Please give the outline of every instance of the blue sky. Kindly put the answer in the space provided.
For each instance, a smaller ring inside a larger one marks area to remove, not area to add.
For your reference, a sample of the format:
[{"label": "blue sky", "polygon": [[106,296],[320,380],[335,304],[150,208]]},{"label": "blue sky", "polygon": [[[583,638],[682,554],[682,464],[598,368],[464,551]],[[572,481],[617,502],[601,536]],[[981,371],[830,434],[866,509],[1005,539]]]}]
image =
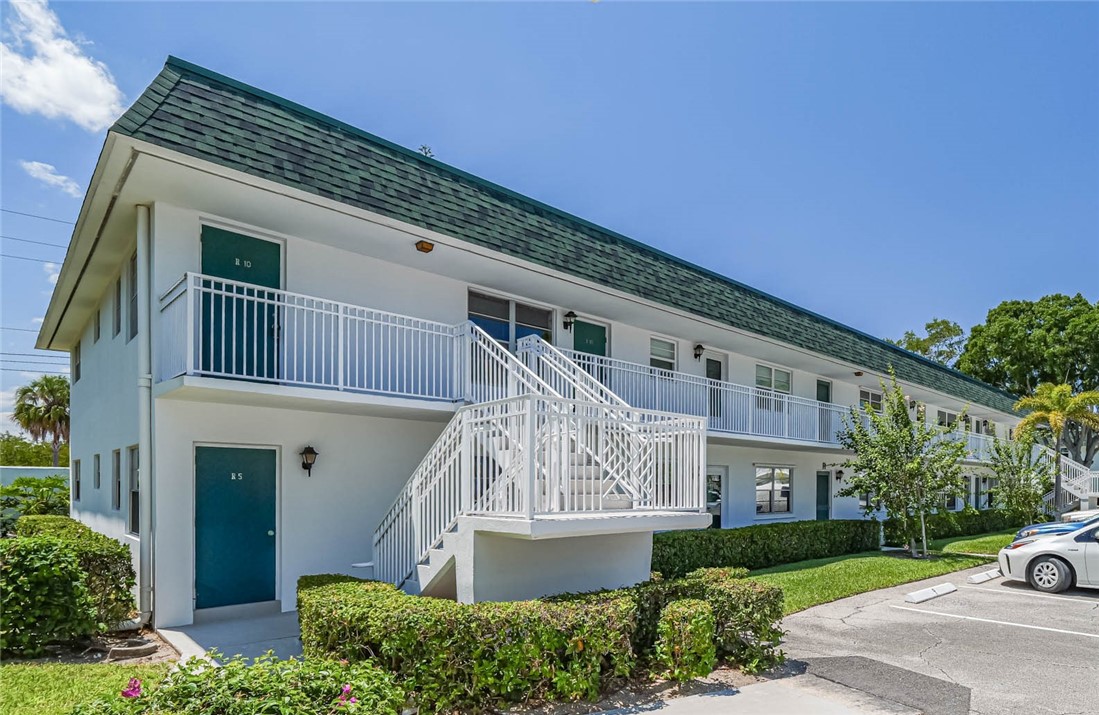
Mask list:
[{"label": "blue sky", "polygon": [[[292,99],[406,146],[431,145],[435,157],[876,335],[894,337],[937,316],[971,327],[1001,300],[1063,292],[1099,296],[1099,5],[1087,3],[516,4],[80,3],[33,4],[29,16],[3,4],[5,61],[0,168],[3,208],[72,221],[112,117],[136,98],[171,53]],[[2,258],[2,314],[2,335],[4,396],[31,371],[56,367],[11,362],[33,351],[35,318],[44,314],[56,265]],[[72,226],[2,213],[0,235],[65,245]],[[2,254],[59,261],[64,249],[3,239]],[[10,84],[16,65],[26,72],[24,87]]]}]

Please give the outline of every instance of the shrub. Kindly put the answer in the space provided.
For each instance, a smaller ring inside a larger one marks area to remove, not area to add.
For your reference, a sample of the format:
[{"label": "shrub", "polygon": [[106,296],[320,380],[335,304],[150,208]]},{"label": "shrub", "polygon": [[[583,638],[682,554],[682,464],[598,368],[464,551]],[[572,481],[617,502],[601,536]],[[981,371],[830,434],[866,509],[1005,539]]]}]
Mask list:
[{"label": "shrub", "polygon": [[654,536],[652,568],[667,577],[679,577],[703,567],[742,567],[754,570],[799,561],[876,550],[879,546],[880,523],[873,520],[835,520],[831,521],[805,521],[758,525],[732,529],[712,529],[658,533]]},{"label": "shrub", "polygon": [[278,713],[282,715],[328,715],[335,712],[360,712],[372,715],[395,715],[401,711],[407,697],[392,675],[369,663],[354,663],[317,660],[277,660],[270,652],[249,663],[248,659],[238,656],[227,660],[219,659],[221,667],[213,668],[204,660],[192,659],[182,664],[161,683],[153,686],[133,681],[119,697],[75,708],[71,715],[142,715],[156,713],[172,713],[176,715],[243,715],[247,713]]},{"label": "shrub", "polygon": [[23,516],[16,522],[16,535],[22,537],[45,535],[61,540],[73,551],[85,576],[84,580],[89,595],[93,602],[100,629],[109,628],[127,619],[134,609],[133,589],[136,581],[131,552],[128,547],[116,540],[94,531],[76,520],[63,516]]},{"label": "shrub", "polygon": [[89,595],[77,557],[67,543],[52,537],[41,536],[0,540],[0,651],[24,655],[37,655],[49,643],[69,640],[95,631],[95,610]]},{"label": "shrub", "polygon": [[[69,483],[67,478],[59,475],[45,477],[37,477],[25,476],[14,479],[10,485],[0,486],[0,536],[11,532],[16,520],[23,515],[69,515]],[[11,462],[0,462],[7,465]]]},{"label": "shrub", "polygon": [[655,661],[663,666],[671,679],[680,682],[707,675],[713,670],[716,654],[714,642],[715,620],[712,608],[706,601],[698,599],[683,599],[669,602],[661,612],[657,627],[657,639],[655,651]]},{"label": "shrub", "polygon": [[[1004,510],[995,509],[978,511],[970,506],[960,512],[945,511],[930,515],[925,518],[926,537],[928,541],[957,536],[968,536],[1004,530],[1023,526],[1017,519]],[[885,544],[895,546],[906,546],[903,535],[896,520],[888,519],[883,522]]]},{"label": "shrub", "polygon": [[437,712],[466,708],[489,708],[500,703],[542,698],[571,700],[595,697],[610,678],[628,675],[635,664],[630,640],[637,620],[633,600],[613,592],[598,595],[597,603],[579,602],[526,601],[464,605],[447,600],[408,596],[391,585],[340,576],[305,576],[298,582],[298,605],[303,649],[307,658],[344,658],[354,661],[373,659],[399,677],[416,695],[420,709]]}]

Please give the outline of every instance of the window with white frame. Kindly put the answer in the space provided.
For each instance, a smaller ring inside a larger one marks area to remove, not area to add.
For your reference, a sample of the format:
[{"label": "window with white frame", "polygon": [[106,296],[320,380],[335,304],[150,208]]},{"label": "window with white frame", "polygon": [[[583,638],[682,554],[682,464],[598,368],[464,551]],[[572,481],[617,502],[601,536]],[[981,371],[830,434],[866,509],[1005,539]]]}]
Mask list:
[{"label": "window with white frame", "polygon": [[676,342],[656,337],[650,337],[650,366],[656,368],[668,370],[676,370]]},{"label": "window with white frame", "polygon": [[73,384],[74,383],[80,380],[81,374],[81,345],[78,341],[74,346],[71,353],[71,359],[72,363],[71,367],[72,379]]},{"label": "window with white frame", "polygon": [[93,332],[93,343],[97,343],[101,336],[101,310],[97,309],[94,317]]},{"label": "window with white frame", "polygon": [[791,495],[792,469],[788,467],[770,466],[757,466],[755,470],[756,496],[756,514],[788,513],[791,511]]},{"label": "window with white frame", "polygon": [[101,486],[101,461],[100,454],[96,453],[93,458],[93,486],[97,491]]},{"label": "window with white frame", "polygon": [[131,258],[129,263],[127,283],[128,283],[128,329],[127,340],[131,340],[137,335],[138,329],[137,275],[137,257],[136,252]]},{"label": "window with white frame", "polygon": [[120,450],[114,450],[112,454],[112,493],[111,497],[112,503],[112,508],[118,512],[121,508],[121,454]]},{"label": "window with white frame", "polygon": [[81,460],[74,460],[72,463],[72,495],[73,501],[79,501],[81,498]]},{"label": "window with white frame", "polygon": [[116,280],[114,288],[114,298],[112,306],[112,337],[118,336],[121,331],[122,319],[121,320],[122,310],[122,279],[120,275]]},{"label": "window with white frame", "polygon": [[792,373],[788,370],[757,364],[755,370],[755,381],[756,387],[779,393],[790,394],[792,390]]},{"label": "window with white frame", "polygon": [[132,534],[139,534],[140,516],[139,483],[139,452],[137,446],[130,446],[128,452],[128,531]]},{"label": "window with white frame", "polygon": [[947,427],[952,429],[957,426],[958,418],[958,414],[956,413],[944,410],[937,410],[937,424],[941,427]]},{"label": "window with white frame", "polygon": [[876,412],[881,414],[883,407],[883,393],[867,388],[860,388],[859,395],[859,404],[863,409]]},{"label": "window with white frame", "polygon": [[468,318],[495,339],[513,351],[516,347],[518,340],[529,335],[537,335],[546,341],[552,343],[552,332],[553,310],[530,305],[491,295],[470,291],[468,295]]}]

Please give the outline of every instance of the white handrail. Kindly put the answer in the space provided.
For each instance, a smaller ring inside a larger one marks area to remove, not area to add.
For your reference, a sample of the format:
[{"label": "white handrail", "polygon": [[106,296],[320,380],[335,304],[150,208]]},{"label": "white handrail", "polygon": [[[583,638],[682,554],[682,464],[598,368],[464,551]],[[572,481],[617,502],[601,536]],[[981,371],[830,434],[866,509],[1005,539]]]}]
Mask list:
[{"label": "white handrail", "polygon": [[553,381],[563,396],[605,404],[629,406],[627,402],[620,397],[559,350],[537,335],[531,335],[518,340],[517,353],[528,367],[548,381]]}]

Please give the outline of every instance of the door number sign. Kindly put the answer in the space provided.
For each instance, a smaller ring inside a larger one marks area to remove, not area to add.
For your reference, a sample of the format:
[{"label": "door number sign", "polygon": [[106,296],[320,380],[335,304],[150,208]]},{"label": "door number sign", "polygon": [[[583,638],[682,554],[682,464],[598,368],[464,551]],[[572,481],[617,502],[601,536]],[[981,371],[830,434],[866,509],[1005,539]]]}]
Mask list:
[{"label": "door number sign", "polygon": [[245,268],[251,268],[252,264],[251,260],[238,258],[233,259],[235,260],[235,265],[239,266],[243,266]]},{"label": "door number sign", "polygon": [[231,472],[230,477],[231,481],[241,481],[245,478],[243,472]]}]

